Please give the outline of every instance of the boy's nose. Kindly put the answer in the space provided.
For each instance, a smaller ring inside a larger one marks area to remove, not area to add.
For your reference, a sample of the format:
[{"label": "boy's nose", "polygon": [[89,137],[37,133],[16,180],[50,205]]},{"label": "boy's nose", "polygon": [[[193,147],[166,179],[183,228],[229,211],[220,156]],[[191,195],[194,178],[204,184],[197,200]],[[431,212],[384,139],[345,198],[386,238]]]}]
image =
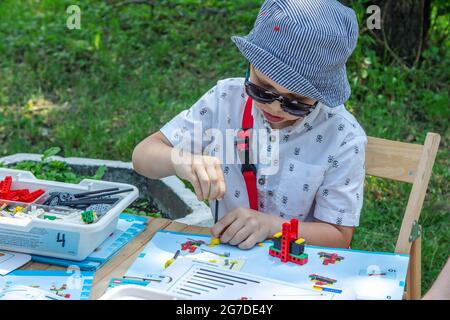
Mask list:
[{"label": "boy's nose", "polygon": [[272,115],[280,117],[284,117],[284,113],[281,108],[280,102],[279,101],[275,101],[269,104],[266,104],[267,108],[267,112],[271,113]]}]

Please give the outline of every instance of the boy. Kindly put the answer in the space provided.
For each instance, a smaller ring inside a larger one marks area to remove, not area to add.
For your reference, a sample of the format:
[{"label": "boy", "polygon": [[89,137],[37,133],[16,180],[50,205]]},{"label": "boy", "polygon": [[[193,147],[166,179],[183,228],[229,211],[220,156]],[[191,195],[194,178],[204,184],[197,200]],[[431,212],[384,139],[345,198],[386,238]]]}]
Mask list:
[{"label": "boy", "polygon": [[[295,217],[299,220],[299,233],[309,244],[336,247],[349,247],[354,227],[358,225],[363,195],[365,148],[367,140],[364,131],[343,105],[350,95],[345,65],[357,42],[358,27],[354,11],[335,1],[329,0],[267,0],[263,4],[252,31],[245,37],[231,37],[250,64],[246,78],[223,79],[188,110],[183,111],[158,131],[140,143],[133,152],[133,166],[142,175],[155,179],[175,174],[191,182],[199,200],[209,199],[212,206],[214,198],[220,200],[219,220],[211,229],[212,235],[227,243],[248,249],[279,231],[283,223]],[[227,131],[253,128],[253,131],[241,130],[233,143],[224,143]],[[224,153],[228,154],[230,150],[239,153],[237,163],[224,160]],[[267,140],[261,132],[267,133]],[[207,144],[214,137],[213,143]]]}]

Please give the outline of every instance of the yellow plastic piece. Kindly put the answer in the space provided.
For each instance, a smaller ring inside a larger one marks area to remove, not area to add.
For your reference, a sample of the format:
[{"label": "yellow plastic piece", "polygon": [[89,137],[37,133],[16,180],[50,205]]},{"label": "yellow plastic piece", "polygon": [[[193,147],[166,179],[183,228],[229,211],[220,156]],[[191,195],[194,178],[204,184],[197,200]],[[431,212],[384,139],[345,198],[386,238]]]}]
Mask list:
[{"label": "yellow plastic piece", "polygon": [[15,207],[14,211],[15,213],[20,212],[22,212],[24,209],[24,207],[18,206],[16,207]]},{"label": "yellow plastic piece", "polygon": [[323,291],[323,288],[322,288],[318,286],[313,286],[313,288],[314,290]]},{"label": "yellow plastic piece", "polygon": [[257,244],[259,247],[263,247],[264,245],[264,243],[260,242]]},{"label": "yellow plastic piece", "polygon": [[275,238],[278,238],[282,236],[282,232],[279,232],[275,234],[274,235],[273,237]]},{"label": "yellow plastic piece", "polygon": [[213,263],[217,263],[217,260],[209,260],[209,262]]},{"label": "yellow plastic piece", "polygon": [[304,240],[306,239],[300,238],[295,241],[296,244],[300,244],[306,241]]},{"label": "yellow plastic piece", "polygon": [[210,242],[210,245],[208,246],[212,247],[216,245],[218,245],[222,242],[220,242],[220,238],[212,238]]}]

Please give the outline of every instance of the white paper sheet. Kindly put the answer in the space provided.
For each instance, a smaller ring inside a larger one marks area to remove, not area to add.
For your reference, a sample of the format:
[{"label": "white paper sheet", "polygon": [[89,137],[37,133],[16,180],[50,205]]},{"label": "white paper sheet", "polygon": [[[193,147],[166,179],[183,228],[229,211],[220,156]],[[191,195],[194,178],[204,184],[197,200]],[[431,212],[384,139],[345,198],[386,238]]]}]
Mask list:
[{"label": "white paper sheet", "polygon": [[27,263],[31,260],[31,256],[27,254],[18,253],[0,250],[0,275],[4,276],[5,275],[19,268]]}]

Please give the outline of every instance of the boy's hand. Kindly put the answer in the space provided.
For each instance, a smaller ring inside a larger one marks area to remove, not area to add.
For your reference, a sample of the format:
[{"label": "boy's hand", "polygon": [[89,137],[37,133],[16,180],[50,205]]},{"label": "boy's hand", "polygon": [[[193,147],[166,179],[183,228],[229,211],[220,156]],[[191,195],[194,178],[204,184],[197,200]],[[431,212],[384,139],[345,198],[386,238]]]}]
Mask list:
[{"label": "boy's hand", "polygon": [[237,245],[241,249],[249,249],[259,242],[263,241],[270,237],[272,228],[274,222],[271,216],[251,209],[243,208],[237,208],[227,214],[217,223],[211,228],[212,236],[217,238],[220,237],[221,243],[228,243],[232,245]]},{"label": "boy's hand", "polygon": [[192,154],[185,154],[175,162],[172,160],[175,173],[181,178],[187,180],[193,185],[196,194],[199,201],[206,199],[212,200],[215,199],[222,200],[226,191],[225,181],[222,169],[221,168],[219,159],[215,157]]}]

